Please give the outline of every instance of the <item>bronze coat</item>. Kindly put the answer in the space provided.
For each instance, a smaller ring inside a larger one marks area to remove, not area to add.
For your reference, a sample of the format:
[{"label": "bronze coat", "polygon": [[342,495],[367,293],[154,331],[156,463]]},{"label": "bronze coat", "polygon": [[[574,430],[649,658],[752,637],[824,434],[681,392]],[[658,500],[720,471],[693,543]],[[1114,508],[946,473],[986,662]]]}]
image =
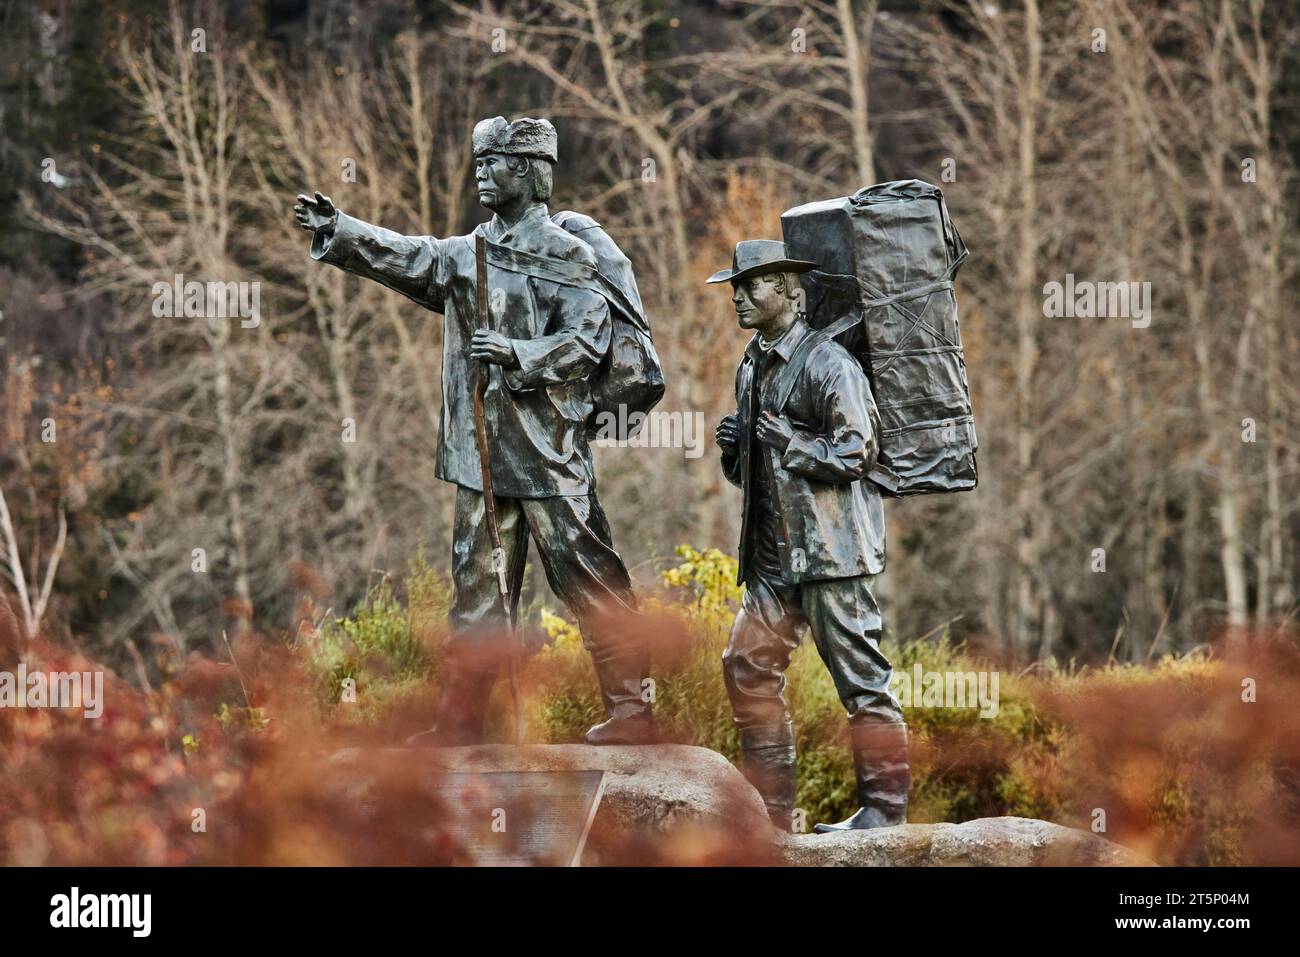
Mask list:
[{"label": "bronze coat", "polygon": [[758,412],[772,405],[776,372],[788,361],[803,337],[814,333],[799,319],[769,351],[758,396],[754,390],[755,375],[763,356],[756,337],[750,342],[736,373],[736,388],[739,444],[735,455],[723,454],[722,465],[727,479],[744,491],[739,580],[745,582],[752,534],[751,468],[769,468],[782,532],[778,548],[783,584],[878,574],[884,569],[884,513],[880,490],[865,478],[875,464],[879,446],[879,417],[866,375],[855,357],[831,339],[817,346],[809,354],[782,410],[795,427],[794,437],[783,454],[756,439],[755,430]]},{"label": "bronze coat", "polygon": [[[588,245],[551,221],[544,204],[536,204],[509,230],[497,217],[474,230],[513,254],[514,268],[504,268],[488,260],[490,327],[510,338],[521,367],[507,371],[492,364],[485,402],[492,453],[491,474],[496,496],[529,498],[586,494],[594,488],[594,472],[585,430],[593,408],[589,381],[610,346],[611,324],[608,304],[595,285],[595,256]],[[482,326],[475,309],[476,262],[473,235],[445,238],[404,235],[340,214],[332,235],[315,234],[311,256],[390,287],[428,309],[444,313],[443,400],[435,477],[481,492],[481,475],[471,410],[473,385],[479,366],[467,356],[473,331]]]}]

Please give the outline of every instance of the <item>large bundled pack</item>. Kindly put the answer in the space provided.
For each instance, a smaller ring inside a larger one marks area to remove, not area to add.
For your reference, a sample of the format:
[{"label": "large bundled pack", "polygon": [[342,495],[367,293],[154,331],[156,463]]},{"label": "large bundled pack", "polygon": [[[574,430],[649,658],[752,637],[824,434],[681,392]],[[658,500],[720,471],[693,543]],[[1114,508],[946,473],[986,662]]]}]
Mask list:
[{"label": "large bundled pack", "polygon": [[809,324],[840,342],[858,358],[867,373],[881,417],[880,457],[870,478],[891,496],[969,490],[976,486],[976,439],[953,284],[954,277],[968,252],[950,218],[940,188],[917,180],[903,180],[866,187],[849,197],[811,203],[791,209],[781,216],[788,256],[817,263],[818,268],[802,274]]}]

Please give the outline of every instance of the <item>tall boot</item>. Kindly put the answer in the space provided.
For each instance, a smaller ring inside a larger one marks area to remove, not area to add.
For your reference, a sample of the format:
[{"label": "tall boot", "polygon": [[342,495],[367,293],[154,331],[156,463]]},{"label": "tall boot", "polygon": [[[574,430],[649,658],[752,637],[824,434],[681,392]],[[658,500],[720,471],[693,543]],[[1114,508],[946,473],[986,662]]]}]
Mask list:
[{"label": "tall boot", "polygon": [[594,726],[585,733],[585,742],[594,745],[632,745],[653,743],[655,730],[651,703],[643,699],[642,681],[649,675],[649,656],[641,652],[629,654],[625,652],[606,655],[593,654],[593,661],[607,720]]},{"label": "tall boot", "polygon": [[796,751],[792,725],[788,720],[780,725],[741,729],[741,770],[761,796],[773,825],[788,834],[791,830],[796,786]]},{"label": "tall boot", "polygon": [[911,777],[907,754],[907,732],[905,723],[890,724],[866,724],[852,727],[853,751],[859,809],[846,820],[835,824],[817,824],[814,829],[816,833],[898,826],[906,822],[906,810]]},{"label": "tall boot", "polygon": [[451,747],[483,744],[485,735],[485,726],[488,703],[496,675],[495,668],[476,667],[449,657],[445,659],[440,681],[440,690],[434,725],[431,729],[414,735],[406,740],[407,746],[426,747]]}]

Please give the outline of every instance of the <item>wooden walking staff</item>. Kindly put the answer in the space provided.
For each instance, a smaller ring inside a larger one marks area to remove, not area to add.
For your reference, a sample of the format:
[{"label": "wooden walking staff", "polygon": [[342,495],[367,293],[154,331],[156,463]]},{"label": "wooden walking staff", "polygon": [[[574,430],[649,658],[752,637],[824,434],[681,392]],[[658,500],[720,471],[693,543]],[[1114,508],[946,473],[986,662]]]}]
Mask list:
[{"label": "wooden walking staff", "polygon": [[[501,540],[491,476],[485,405],[485,396],[490,374],[490,364],[484,361],[479,371],[473,397],[473,415],[486,517],[492,546],[492,563],[497,575],[498,593],[510,638],[507,657],[510,688],[515,722],[516,742],[522,745],[524,736],[524,722],[518,672],[518,640],[512,614],[504,551]],[[476,265],[476,301],[478,316],[483,328],[493,328],[488,304],[486,238],[480,233],[475,235]]]}]

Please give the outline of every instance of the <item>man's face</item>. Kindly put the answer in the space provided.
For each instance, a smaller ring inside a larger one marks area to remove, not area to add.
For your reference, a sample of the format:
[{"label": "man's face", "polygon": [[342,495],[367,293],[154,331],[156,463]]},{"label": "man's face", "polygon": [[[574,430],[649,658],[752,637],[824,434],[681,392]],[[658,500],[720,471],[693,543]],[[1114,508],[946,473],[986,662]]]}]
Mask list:
[{"label": "man's face", "polygon": [[517,170],[521,164],[517,159],[513,161],[517,169],[511,169],[512,160],[502,153],[487,153],[475,160],[475,172],[480,204],[494,211],[522,199],[529,188],[528,177]]},{"label": "man's face", "polygon": [[739,326],[744,329],[768,328],[780,319],[791,305],[779,273],[772,273],[763,275],[748,277],[733,283],[733,301]]}]

